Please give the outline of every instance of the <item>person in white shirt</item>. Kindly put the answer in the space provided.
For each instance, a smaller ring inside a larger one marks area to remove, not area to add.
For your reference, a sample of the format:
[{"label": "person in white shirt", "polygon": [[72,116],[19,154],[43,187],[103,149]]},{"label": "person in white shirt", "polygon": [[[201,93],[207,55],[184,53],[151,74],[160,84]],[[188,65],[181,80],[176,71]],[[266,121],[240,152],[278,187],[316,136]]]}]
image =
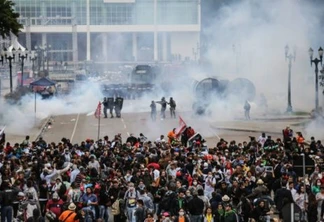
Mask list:
[{"label": "person in white shirt", "polygon": [[213,198],[212,197],[212,191],[213,193],[215,189],[214,188],[216,184],[216,179],[213,177],[212,172],[209,172],[206,178],[205,177],[205,182],[204,195],[209,199]]},{"label": "person in white shirt", "polygon": [[167,141],[164,139],[164,135],[162,135],[154,141],[157,143],[164,143]]},{"label": "person in white shirt", "polygon": [[64,168],[60,170],[56,169],[56,165],[52,171],[50,164],[45,164],[45,169],[44,167],[43,172],[40,176],[42,180],[46,180],[47,184],[50,185],[52,184],[50,183],[55,183],[57,178],[58,178],[62,181],[61,175],[69,170],[71,163],[67,163],[67,166]]},{"label": "person in white shirt", "polygon": [[72,169],[74,170],[71,171],[70,180],[71,185],[75,180],[76,176],[80,173],[80,171],[77,167],[77,165],[73,164]]},{"label": "person in white shirt", "polygon": [[262,133],[260,137],[258,138],[257,142],[261,144],[263,148],[265,141],[266,143],[267,138],[265,133]]},{"label": "person in white shirt", "polygon": [[295,188],[294,190],[294,182],[289,182],[289,190],[291,191],[292,197],[295,197],[297,192]]},{"label": "person in white shirt", "polygon": [[305,192],[305,188],[304,186],[300,186],[298,191],[296,193],[294,197],[293,195],[293,198],[296,203],[301,209],[304,213],[305,212],[305,208],[306,204],[308,201],[308,196]]}]

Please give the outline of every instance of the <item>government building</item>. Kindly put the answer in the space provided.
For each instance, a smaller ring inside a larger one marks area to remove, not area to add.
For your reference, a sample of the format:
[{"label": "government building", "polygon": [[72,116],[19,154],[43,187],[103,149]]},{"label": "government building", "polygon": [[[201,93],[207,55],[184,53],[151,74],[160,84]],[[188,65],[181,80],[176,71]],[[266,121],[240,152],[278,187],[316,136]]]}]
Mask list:
[{"label": "government building", "polygon": [[23,24],[24,28],[19,36],[19,42],[29,50],[33,50],[45,45],[49,48],[48,52],[49,60],[55,62],[69,61],[75,63],[85,61],[108,62],[149,62],[194,61],[199,59],[201,20],[201,9],[200,0],[13,0],[16,12],[20,13],[19,22]]}]

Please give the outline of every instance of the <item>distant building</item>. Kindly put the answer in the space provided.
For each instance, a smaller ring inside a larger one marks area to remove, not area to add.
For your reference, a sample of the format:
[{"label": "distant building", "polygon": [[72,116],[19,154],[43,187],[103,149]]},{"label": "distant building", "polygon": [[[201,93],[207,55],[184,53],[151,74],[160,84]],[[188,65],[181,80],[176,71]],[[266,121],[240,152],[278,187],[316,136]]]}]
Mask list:
[{"label": "distant building", "polygon": [[47,44],[52,46],[49,53],[50,61],[88,61],[106,62],[119,61],[152,61],[191,60],[198,59],[199,55],[201,13],[200,0],[12,0],[16,3],[15,10],[20,13],[19,21],[25,26],[18,40],[29,49],[34,49],[35,46]]}]

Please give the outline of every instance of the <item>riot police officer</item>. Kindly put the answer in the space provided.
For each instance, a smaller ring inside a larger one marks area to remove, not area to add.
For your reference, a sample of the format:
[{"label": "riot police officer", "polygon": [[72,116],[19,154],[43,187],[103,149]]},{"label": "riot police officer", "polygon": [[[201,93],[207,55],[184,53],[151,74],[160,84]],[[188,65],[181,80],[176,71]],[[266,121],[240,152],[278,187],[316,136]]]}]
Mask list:
[{"label": "riot police officer", "polygon": [[125,100],[121,97],[117,97],[115,101],[115,113],[117,118],[121,118],[121,112],[123,105],[123,100]]},{"label": "riot police officer", "polygon": [[245,116],[246,120],[250,120],[250,113],[251,105],[250,104],[246,99],[244,107],[245,112]]},{"label": "riot police officer", "polygon": [[108,103],[108,107],[110,114],[110,118],[114,118],[113,112],[114,106],[114,98],[112,97],[110,97],[107,99]]},{"label": "riot police officer", "polygon": [[170,97],[170,100],[168,104],[170,105],[170,110],[171,118],[176,118],[175,112],[176,106],[176,102],[172,99],[174,98]]},{"label": "riot police officer", "polygon": [[108,104],[107,98],[105,97],[103,102],[102,103],[104,107],[103,106],[104,118],[107,118],[107,114]]},{"label": "riot police officer", "polygon": [[161,115],[160,113],[161,119],[165,119],[165,112],[167,104],[166,99],[165,101],[165,97],[162,97],[161,101],[156,102],[159,103],[161,106]]},{"label": "riot police officer", "polygon": [[157,115],[156,107],[156,103],[153,101],[152,101],[150,106],[151,110],[151,117],[152,121],[155,121],[156,119],[156,113]]}]

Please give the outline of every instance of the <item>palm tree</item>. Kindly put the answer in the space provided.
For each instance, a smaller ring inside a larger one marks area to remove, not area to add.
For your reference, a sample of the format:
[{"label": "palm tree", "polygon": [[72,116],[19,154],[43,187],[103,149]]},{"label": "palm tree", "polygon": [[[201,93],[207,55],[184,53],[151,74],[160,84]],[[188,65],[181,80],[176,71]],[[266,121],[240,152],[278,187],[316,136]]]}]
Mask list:
[{"label": "palm tree", "polygon": [[0,34],[3,38],[8,37],[12,33],[17,36],[20,31],[21,28],[23,28],[23,25],[18,22],[17,19],[19,17],[19,13],[16,13],[12,7],[16,4],[9,0],[0,0]]}]

